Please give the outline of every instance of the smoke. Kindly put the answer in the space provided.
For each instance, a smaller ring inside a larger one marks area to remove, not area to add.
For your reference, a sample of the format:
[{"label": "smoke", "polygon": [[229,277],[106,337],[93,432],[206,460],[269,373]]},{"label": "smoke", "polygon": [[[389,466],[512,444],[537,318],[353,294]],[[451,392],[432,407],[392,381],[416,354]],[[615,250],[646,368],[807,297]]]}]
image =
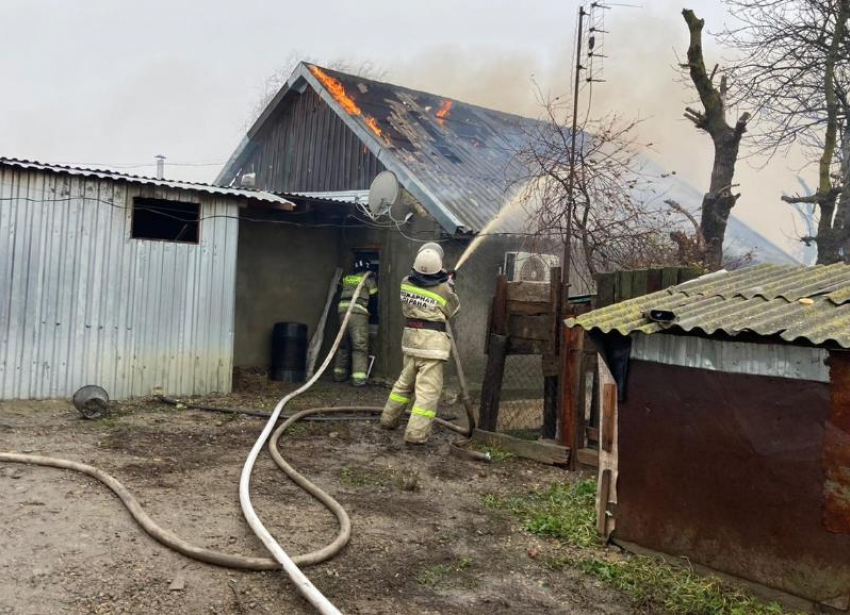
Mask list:
[{"label": "smoke", "polygon": [[[701,193],[708,188],[714,149],[709,135],[698,131],[682,114],[686,105],[699,106],[695,90],[678,66],[687,49],[688,33],[677,5],[669,1],[664,6],[640,10],[616,9],[608,18],[604,43],[606,55],[599,83],[582,83],[579,119],[615,114],[627,119],[641,119],[638,130],[641,141],[651,144],[649,155],[668,172],[674,172]],[[464,47],[444,47],[386,67],[389,81],[463,101],[529,117],[541,117],[544,99],[571,100],[573,52],[572,41],[567,39],[555,53],[537,55]],[[800,253],[793,210],[779,200],[782,194],[799,191],[798,176],[805,162],[800,151],[769,160],[747,156],[746,139],[736,175],[742,195],[733,214],[789,252]],[[707,64],[722,63],[722,52],[708,35],[704,39]],[[708,32],[720,30],[723,25],[719,10],[705,14]],[[729,109],[729,122],[737,120],[738,110]],[[682,203],[693,209],[701,203]]]}]

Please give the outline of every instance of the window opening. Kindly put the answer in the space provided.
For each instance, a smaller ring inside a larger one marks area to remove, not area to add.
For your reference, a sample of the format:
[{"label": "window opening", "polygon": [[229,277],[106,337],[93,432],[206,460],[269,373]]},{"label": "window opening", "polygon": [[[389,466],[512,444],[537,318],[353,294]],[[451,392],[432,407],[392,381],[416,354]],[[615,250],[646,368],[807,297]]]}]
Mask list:
[{"label": "window opening", "polygon": [[199,230],[200,204],[195,203],[139,197],[135,197],[133,201],[131,237],[137,239],[157,240],[197,244],[199,240]]}]

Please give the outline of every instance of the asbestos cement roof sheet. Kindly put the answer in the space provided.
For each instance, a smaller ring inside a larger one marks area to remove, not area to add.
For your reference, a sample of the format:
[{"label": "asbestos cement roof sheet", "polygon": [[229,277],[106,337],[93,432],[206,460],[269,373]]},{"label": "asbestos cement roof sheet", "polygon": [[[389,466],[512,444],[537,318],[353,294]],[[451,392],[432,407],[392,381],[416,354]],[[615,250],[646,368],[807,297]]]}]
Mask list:
[{"label": "asbestos cement roof sheet", "polygon": [[[592,311],[567,321],[567,325],[608,333],[615,331],[624,335],[638,332],[648,334],[671,330],[701,333],[705,335],[724,334],[732,336],[748,333],[769,337],[778,337],[785,341],[817,345],[835,345],[850,350],[850,265],[838,264],[825,266],[803,267],[764,264],[730,272],[720,271],[661,291]],[[676,318],[668,324],[653,321],[647,316],[652,309],[672,312]]]},{"label": "asbestos cement roof sheet", "polygon": [[109,179],[134,184],[150,185],[235,198],[270,204],[277,208],[290,210],[294,208],[294,204],[286,198],[269,192],[239,188],[224,187],[208,184],[155,178],[123,173],[105,169],[93,169],[57,164],[52,164],[7,157],[0,157],[0,166],[28,170],[58,173],[81,177],[88,177],[100,179]]}]

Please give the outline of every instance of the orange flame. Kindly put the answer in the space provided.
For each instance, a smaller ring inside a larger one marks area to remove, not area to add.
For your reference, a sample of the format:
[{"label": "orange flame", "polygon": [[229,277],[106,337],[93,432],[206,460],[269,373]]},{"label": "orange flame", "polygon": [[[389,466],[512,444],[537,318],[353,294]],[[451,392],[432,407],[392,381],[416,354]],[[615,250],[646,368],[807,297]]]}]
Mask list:
[{"label": "orange flame", "polygon": [[440,125],[444,125],[445,119],[449,114],[452,108],[454,101],[448,100],[443,100],[439,108],[436,113],[437,120]]},{"label": "orange flame", "polygon": [[340,81],[329,75],[317,66],[310,65],[309,69],[320,81],[334,98],[349,115],[362,117],[367,126],[379,137],[384,138],[382,131],[373,117],[364,114],[353,98],[348,95]]}]

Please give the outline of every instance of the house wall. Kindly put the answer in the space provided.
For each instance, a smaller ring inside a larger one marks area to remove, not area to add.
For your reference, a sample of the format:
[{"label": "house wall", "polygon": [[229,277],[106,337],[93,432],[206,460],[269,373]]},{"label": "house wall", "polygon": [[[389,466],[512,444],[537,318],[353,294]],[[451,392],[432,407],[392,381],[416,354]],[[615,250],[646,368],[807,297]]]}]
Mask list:
[{"label": "house wall", "polygon": [[619,409],[619,470],[616,538],[672,555],[816,601],[827,600],[850,593],[850,536],[828,532],[823,517],[825,474],[822,463],[824,428],[829,412],[829,384],[804,380],[715,371],[632,359],[625,399]]},{"label": "house wall", "polygon": [[235,171],[237,176],[247,173],[256,173],[256,186],[274,192],[300,192],[369,189],[372,179],[385,168],[345,125],[343,121],[320,98],[312,88],[307,88],[304,92],[283,104],[270,119],[260,133],[252,137],[252,151],[241,168]]},{"label": "house wall", "polygon": [[[299,322],[308,325],[308,336],[313,336],[327,298],[329,284],[341,258],[341,232],[338,228],[293,226],[275,223],[275,214],[265,214],[257,210],[245,210],[240,223],[238,238],[239,250],[236,284],[234,363],[236,367],[269,367],[271,362],[271,337],[274,324],[278,322]],[[253,220],[270,220],[267,222],[249,221],[245,218]]]},{"label": "house wall", "polygon": [[[373,244],[381,248],[381,276],[379,294],[381,321],[374,349],[376,360],[372,376],[392,381],[397,375],[402,362],[400,343],[403,320],[398,299],[398,283],[409,271],[421,241],[442,240],[448,265],[454,265],[470,240],[445,238],[437,222],[407,193],[405,205],[394,216],[400,221],[409,210],[416,213],[411,223],[401,230],[349,229],[331,245],[330,232],[318,232],[301,226],[298,230],[278,228],[261,231],[244,227],[240,232],[240,255],[237,298],[236,366],[267,366],[269,361],[269,341],[272,323],[289,319],[307,323],[312,336],[324,302],[335,259],[339,266],[348,267],[352,249]],[[367,189],[376,175],[385,168],[310,87],[301,94],[287,100],[251,139],[251,149],[240,169],[234,169],[234,176],[255,172],[257,188],[279,192],[341,191]],[[521,249],[525,241],[520,234],[485,238],[458,278],[457,290],[463,307],[455,323],[461,356],[471,387],[479,387],[485,368],[486,327],[497,274],[504,260],[504,251]],[[277,262],[275,270],[290,282],[274,285],[267,274],[269,260],[281,261],[286,257],[287,263]],[[332,310],[325,336],[325,351],[339,322]],[[453,361],[447,365],[448,386],[455,389]],[[539,358],[519,359],[535,367],[540,365]]]},{"label": "house wall", "polygon": [[[350,268],[354,250],[376,246],[381,252],[378,304],[380,322],[372,351],[377,358],[372,372],[375,378],[391,381],[397,376],[402,362],[400,339],[404,324],[397,292],[401,279],[409,274],[415,255],[424,240],[442,240],[448,267],[454,266],[469,241],[441,239],[439,226],[429,215],[418,212],[405,230],[406,238],[395,229],[378,230],[362,227],[344,229],[317,226],[330,221],[320,214],[300,219],[299,226],[273,223],[286,214],[264,214],[250,209],[244,211],[239,231],[239,255],[236,288],[236,311],[234,364],[238,367],[268,367],[270,363],[270,340],[273,323],[287,321],[302,322],[308,325],[308,335],[313,336],[326,300],[329,282],[336,267]],[[454,324],[463,365],[471,387],[479,388],[486,364],[485,345],[486,330],[496,278],[504,259],[504,252],[521,248],[516,238],[495,236],[483,242],[459,274],[456,290],[461,300],[461,311]],[[331,310],[326,328],[322,356],[328,351],[339,322],[335,308]],[[454,364],[450,360],[446,370],[448,386],[456,389]],[[533,357],[527,360],[539,367],[539,358]],[[260,221],[265,216],[268,222],[246,221],[245,217]]]},{"label": "house wall", "polygon": [[[84,384],[102,385],[115,400],[159,392],[180,395],[229,391],[232,382],[233,300],[237,243],[237,204],[231,199],[184,191],[45,172],[5,168],[0,170],[0,399],[67,397]],[[199,245],[130,238],[133,196],[198,202],[202,217],[217,216],[201,222]]]}]

